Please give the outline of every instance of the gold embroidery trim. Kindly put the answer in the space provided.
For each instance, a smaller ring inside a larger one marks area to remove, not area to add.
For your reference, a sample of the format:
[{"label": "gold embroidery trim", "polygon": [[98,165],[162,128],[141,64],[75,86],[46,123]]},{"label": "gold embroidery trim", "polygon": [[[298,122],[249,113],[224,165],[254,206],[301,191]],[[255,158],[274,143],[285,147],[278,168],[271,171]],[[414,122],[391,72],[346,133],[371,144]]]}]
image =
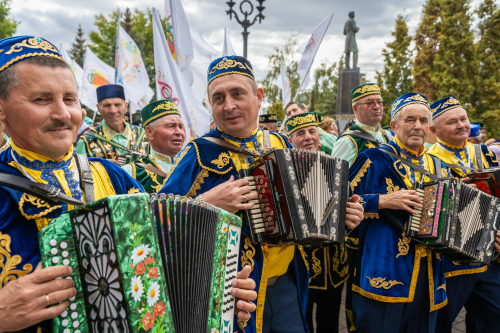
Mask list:
[{"label": "gold embroidery trim", "polygon": [[22,59],[30,57],[39,56],[48,56],[62,60],[64,59],[61,57],[51,53],[41,52],[34,52],[36,53],[32,53],[24,54],[12,59],[0,68],[0,71],[2,71],[14,63]]},{"label": "gold embroidery trim", "polygon": [[462,275],[480,273],[484,272],[487,270],[487,266],[482,267],[473,269],[467,269],[454,271],[445,273],[445,278],[447,278]]},{"label": "gold embroidery trim", "polygon": [[446,283],[442,285],[437,288],[436,290],[443,289],[446,293]]},{"label": "gold embroidery trim", "polygon": [[35,222],[39,231],[43,229],[48,226],[50,222],[53,219],[45,218],[37,218],[36,217]]},{"label": "gold embroidery trim", "polygon": [[372,143],[368,141],[367,140],[366,146],[368,149],[375,148],[377,147]]},{"label": "gold embroidery trim", "polygon": [[101,163],[97,162],[93,162],[92,161],[91,166],[95,168],[98,174],[104,185],[105,190],[108,196],[109,195],[116,195],[116,193],[110,179],[108,174],[105,168]]},{"label": "gold embroidery trim", "polygon": [[218,158],[211,161],[211,163],[216,165],[218,169],[222,169],[225,166],[230,163],[230,156],[226,153],[224,152],[220,154]]},{"label": "gold embroidery trim", "polygon": [[[50,51],[58,53],[60,52],[50,43],[44,40],[38,41],[37,37],[31,37],[33,38],[26,39],[21,42],[15,44],[11,46],[10,50],[5,53],[6,55],[10,55],[14,52],[19,52],[23,50],[23,47],[25,47],[33,49],[41,49],[44,51]],[[17,50],[16,48],[17,46],[21,47]]]},{"label": "gold embroidery trim", "polygon": [[237,326],[245,333],[246,333],[246,330],[244,329],[247,325],[248,320],[242,320],[238,318],[237,321]]},{"label": "gold embroidery trim", "polygon": [[379,214],[377,213],[362,213],[364,214],[364,218],[366,219],[369,218],[373,219],[377,219],[379,218]]},{"label": "gold embroidery trim", "polygon": [[166,101],[154,108],[151,112],[152,113],[153,113],[159,110],[174,111],[175,109],[176,113],[178,113],[177,108],[174,103],[173,103],[170,101]]},{"label": "gold embroidery trim", "polygon": [[10,247],[11,241],[11,237],[7,234],[2,234],[0,231],[0,289],[4,287],[8,283],[12,281],[27,275],[32,272],[33,268],[32,264],[25,264],[21,270],[16,270],[16,266],[22,262],[22,257],[19,255],[15,255],[11,256],[11,251]]},{"label": "gold embroidery trim", "polygon": [[229,167],[226,171],[222,172],[205,166],[201,163],[201,159],[200,157],[199,150],[196,143],[194,142],[192,142],[193,146],[194,146],[196,151],[197,157],[199,163],[202,168],[215,173],[220,174],[225,174],[231,170],[232,170],[233,166]]},{"label": "gold embroidery trim", "polygon": [[358,94],[363,94],[367,92],[378,92],[380,95],[380,90],[377,84],[370,84],[359,88],[355,91],[354,91],[353,95]]},{"label": "gold embroidery trim", "polygon": [[255,247],[252,245],[249,237],[246,237],[244,243],[244,250],[242,251],[241,262],[241,267],[243,268],[247,265],[251,267],[252,271],[253,271],[254,266],[254,262],[253,258],[255,254]]},{"label": "gold embroidery trim", "polygon": [[169,179],[172,173],[173,173],[177,166],[183,158],[187,153],[191,147],[189,146],[187,146],[184,151],[182,151],[178,158],[177,158],[170,171],[170,172],[167,173],[167,178],[166,176],[165,182]]},{"label": "gold embroidery trim", "polygon": [[394,186],[393,183],[392,179],[386,178],[387,190],[387,194],[389,194],[400,190],[400,187],[398,186]]},{"label": "gold embroidery trim", "polygon": [[319,248],[314,250],[313,249],[311,256],[312,254],[312,272],[315,274],[309,278],[309,283],[311,283],[312,279],[313,279],[320,274],[322,270],[321,266],[321,262],[315,255]]},{"label": "gold embroidery trim", "polygon": [[263,321],[263,315],[267,285],[268,276],[269,268],[269,252],[268,245],[261,245],[263,256],[263,263],[262,272],[259,289],[257,301],[256,318],[256,333],[262,333]]},{"label": "gold embroidery trim", "polygon": [[[448,299],[446,296],[446,298],[442,303],[438,304],[434,304],[435,300],[434,285],[434,280],[432,264],[432,251],[427,249],[422,250],[427,252],[428,272],[429,285],[430,301],[430,310],[431,312],[439,309],[444,307],[444,306],[448,304]],[[444,287],[445,293],[446,291],[445,283],[444,285],[440,286],[436,291]]]},{"label": "gold embroidery trim", "polygon": [[409,251],[409,244],[411,240],[411,238],[406,236],[405,232],[402,233],[402,238],[398,238],[398,250],[399,252],[397,256],[396,257],[407,255]]},{"label": "gold embroidery trim", "polygon": [[358,184],[361,179],[365,174],[370,166],[371,162],[371,160],[369,159],[367,159],[362,167],[358,172],[351,183],[351,189],[354,193],[354,189]]},{"label": "gold embroidery trim", "polygon": [[128,190],[128,194],[141,193],[140,189],[134,188],[132,188]]},{"label": "gold embroidery trim", "polygon": [[[57,209],[61,207],[61,205],[53,206],[52,207],[47,203],[43,200],[39,198],[25,193],[21,198],[19,202],[19,209],[21,213],[25,218],[29,220],[39,218],[44,216]],[[34,205],[38,208],[41,208],[50,207],[44,211],[32,216],[27,215],[23,210],[23,205],[26,201]]]},{"label": "gold embroidery trim", "polygon": [[350,139],[352,139],[350,140],[354,143],[356,150],[355,155],[350,165],[352,166],[356,160],[356,157],[357,159],[359,149],[357,144],[355,140],[349,135],[346,136]]},{"label": "gold embroidery trim", "polygon": [[354,324],[352,311],[346,308],[346,312],[348,320],[349,320],[350,326],[349,331],[355,331],[356,329]]},{"label": "gold embroidery trim", "polygon": [[[331,258],[332,267],[331,271],[329,268],[328,273],[330,281],[334,288],[336,288],[347,280],[349,276],[348,271],[349,267],[346,264],[342,270],[342,271],[337,270],[340,263],[344,264],[347,260],[347,252],[343,243],[339,245],[334,245],[327,248],[328,258]],[[332,269],[340,278],[344,277],[345,278],[336,284],[335,285],[333,281],[332,274]],[[329,251],[331,247],[335,247],[336,251],[335,256],[330,256]],[[340,246],[340,254],[338,249]]]},{"label": "gold embroidery trim", "polygon": [[286,125],[294,126],[306,124],[311,123],[315,123],[317,124],[316,116],[314,114],[310,113],[307,114],[287,121]]},{"label": "gold embroidery trim", "polygon": [[193,184],[190,189],[186,195],[188,197],[195,197],[196,195],[197,190],[201,189],[201,184],[205,183],[204,182],[204,178],[208,177],[209,174],[207,170],[203,169],[202,169],[196,178]]},{"label": "gold embroidery trim", "polygon": [[365,277],[370,281],[370,285],[374,288],[380,288],[389,289],[395,285],[405,285],[401,282],[399,282],[395,280],[384,281],[387,279],[385,278],[380,277],[376,278],[371,278],[367,276]]}]

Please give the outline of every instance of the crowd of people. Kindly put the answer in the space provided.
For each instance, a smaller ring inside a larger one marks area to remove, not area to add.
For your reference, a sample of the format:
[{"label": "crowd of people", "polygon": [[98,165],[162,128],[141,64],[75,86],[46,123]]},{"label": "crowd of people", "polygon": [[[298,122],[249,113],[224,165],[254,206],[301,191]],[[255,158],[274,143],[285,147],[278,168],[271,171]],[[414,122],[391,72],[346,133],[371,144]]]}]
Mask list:
[{"label": "crowd of people", "polygon": [[[413,189],[415,183],[429,178],[401,161],[407,159],[430,173],[466,180],[469,170],[480,167],[497,167],[500,139],[483,146],[480,125],[471,124],[461,102],[451,96],[431,103],[421,94],[410,91],[392,102],[390,130],[380,127],[385,102],[377,84],[367,83],[353,89],[351,93],[354,120],[341,134],[334,120],[309,111],[304,103],[295,100],[285,106],[287,121],[280,125],[275,114],[258,115],[265,92],[257,86],[251,63],[241,56],[216,58],[210,65],[207,74],[207,94],[212,109],[213,129],[203,137],[217,139],[236,147],[262,153],[269,149],[296,148],[319,152],[348,161],[350,187],[353,193],[346,205],[345,227],[351,231],[344,242],[323,247],[303,247],[288,243],[277,244],[253,243],[250,239],[248,222],[243,225],[237,278],[233,283],[233,294],[237,299],[233,332],[297,333],[310,332],[338,332],[343,289],[346,289],[345,318],[350,332],[451,332],[453,322],[463,307],[467,309],[466,332],[500,332],[500,260],[488,265],[466,265],[454,262],[425,246],[417,243],[401,231],[408,219],[422,207],[421,199]],[[73,74],[53,44],[41,38],[20,36],[0,40],[0,173],[52,186],[69,197],[88,203],[108,196],[142,192],[181,195],[197,199],[241,216],[244,210],[251,209],[257,196],[246,179],[239,179],[238,170],[250,168],[257,158],[202,138],[188,140],[180,114],[173,100],[156,100],[141,110],[141,126],[126,122],[127,100],[122,86],[109,84],[97,88],[97,107],[103,119],[97,126],[88,118],[78,99],[78,88]],[[52,205],[26,191],[0,185],[0,332],[52,332],[50,319],[64,312],[76,291],[73,280],[63,278],[71,274],[71,268],[64,266],[41,268],[38,233],[55,218],[73,209],[71,204]],[[383,212],[391,211],[402,228],[396,228]],[[81,169],[80,158],[86,158],[88,169]],[[496,237],[495,249],[500,252],[500,232]],[[91,172],[92,183],[85,176]]]}]

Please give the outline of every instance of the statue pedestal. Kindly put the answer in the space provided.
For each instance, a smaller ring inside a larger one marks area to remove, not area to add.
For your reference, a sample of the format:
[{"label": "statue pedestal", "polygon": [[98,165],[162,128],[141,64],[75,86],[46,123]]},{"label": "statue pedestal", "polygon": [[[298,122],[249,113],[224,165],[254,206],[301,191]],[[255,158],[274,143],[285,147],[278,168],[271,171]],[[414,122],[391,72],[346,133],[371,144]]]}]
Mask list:
[{"label": "statue pedestal", "polygon": [[361,85],[363,82],[363,77],[364,75],[360,73],[359,69],[350,69],[344,68],[341,72],[337,85],[338,86],[337,95],[337,113],[336,118],[338,122],[339,130],[339,134],[343,130],[345,126],[350,120],[356,118],[352,110],[351,97],[351,90],[357,86]]}]

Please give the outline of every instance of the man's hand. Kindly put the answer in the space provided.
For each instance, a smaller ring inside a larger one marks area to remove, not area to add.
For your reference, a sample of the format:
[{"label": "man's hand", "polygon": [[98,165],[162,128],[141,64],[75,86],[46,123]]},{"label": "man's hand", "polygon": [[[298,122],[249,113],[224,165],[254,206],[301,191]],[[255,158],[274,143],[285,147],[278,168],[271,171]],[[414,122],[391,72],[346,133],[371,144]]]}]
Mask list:
[{"label": "man's hand", "polygon": [[496,234],[495,249],[498,252],[500,252],[500,229]]},{"label": "man's hand", "polygon": [[255,203],[242,203],[245,201],[249,201],[254,199],[258,196],[257,192],[251,192],[248,180],[242,179],[234,180],[233,175],[229,180],[213,188],[202,195],[204,201],[217,207],[225,210],[229,212],[234,212],[240,210],[245,210],[253,207]]},{"label": "man's hand", "polygon": [[107,160],[111,162],[112,162],[116,164],[121,167],[121,165],[118,161],[118,157],[116,156],[115,156],[110,159]]},{"label": "man's hand", "polygon": [[345,224],[348,229],[355,229],[364,218],[363,214],[364,210],[363,206],[359,203],[358,204],[359,196],[357,195],[353,195],[349,200],[347,204],[346,213]]},{"label": "man's hand", "polygon": [[400,190],[386,195],[380,194],[379,197],[379,209],[404,210],[408,211],[412,214],[418,214],[418,212],[412,208],[422,208],[421,201],[419,196],[416,191],[412,190]]},{"label": "man's hand", "polygon": [[[0,291],[0,332],[4,332],[17,331],[55,317],[67,309],[68,303],[66,300],[76,295],[76,290],[72,279],[57,279],[55,278],[68,276],[72,273],[72,269],[67,266],[55,266],[38,270],[33,273],[13,281],[4,286]],[[51,307],[47,306],[57,304]]]},{"label": "man's hand", "polygon": [[[477,185],[474,183],[468,183],[467,185],[469,186],[477,189]],[[463,182],[466,182],[470,180],[470,178],[468,177],[464,178],[459,179]]]},{"label": "man's hand", "polygon": [[232,283],[233,288],[231,293],[234,298],[235,296],[236,302],[235,315],[237,315],[239,319],[243,320],[247,320],[251,318],[251,314],[249,313],[256,311],[256,305],[250,301],[257,300],[257,292],[253,290],[256,288],[255,280],[248,278],[251,272],[250,266],[246,266],[237,274],[237,278]]}]

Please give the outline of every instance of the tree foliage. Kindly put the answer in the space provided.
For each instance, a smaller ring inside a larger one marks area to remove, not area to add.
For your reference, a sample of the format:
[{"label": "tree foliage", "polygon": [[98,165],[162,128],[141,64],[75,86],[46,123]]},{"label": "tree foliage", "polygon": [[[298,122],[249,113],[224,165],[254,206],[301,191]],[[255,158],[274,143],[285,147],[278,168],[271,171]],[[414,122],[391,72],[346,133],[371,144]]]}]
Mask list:
[{"label": "tree foliage", "polygon": [[72,47],[69,52],[69,53],[73,60],[77,62],[82,68],[83,66],[86,46],[85,44],[86,40],[80,24],[75,38],[75,42],[72,43]]},{"label": "tree foliage", "polygon": [[337,86],[339,74],[344,65],[344,59],[342,55],[338,63],[334,63],[329,66],[326,61],[322,62],[319,67],[314,70],[314,83],[311,95],[311,99],[309,111],[313,111],[321,113],[324,116],[334,117],[336,113],[337,95]]},{"label": "tree foliage", "polygon": [[0,0],[0,40],[5,38],[10,37],[16,32],[17,26],[20,22],[15,21],[14,19],[10,17],[10,10],[11,10],[10,6],[11,0]]}]

